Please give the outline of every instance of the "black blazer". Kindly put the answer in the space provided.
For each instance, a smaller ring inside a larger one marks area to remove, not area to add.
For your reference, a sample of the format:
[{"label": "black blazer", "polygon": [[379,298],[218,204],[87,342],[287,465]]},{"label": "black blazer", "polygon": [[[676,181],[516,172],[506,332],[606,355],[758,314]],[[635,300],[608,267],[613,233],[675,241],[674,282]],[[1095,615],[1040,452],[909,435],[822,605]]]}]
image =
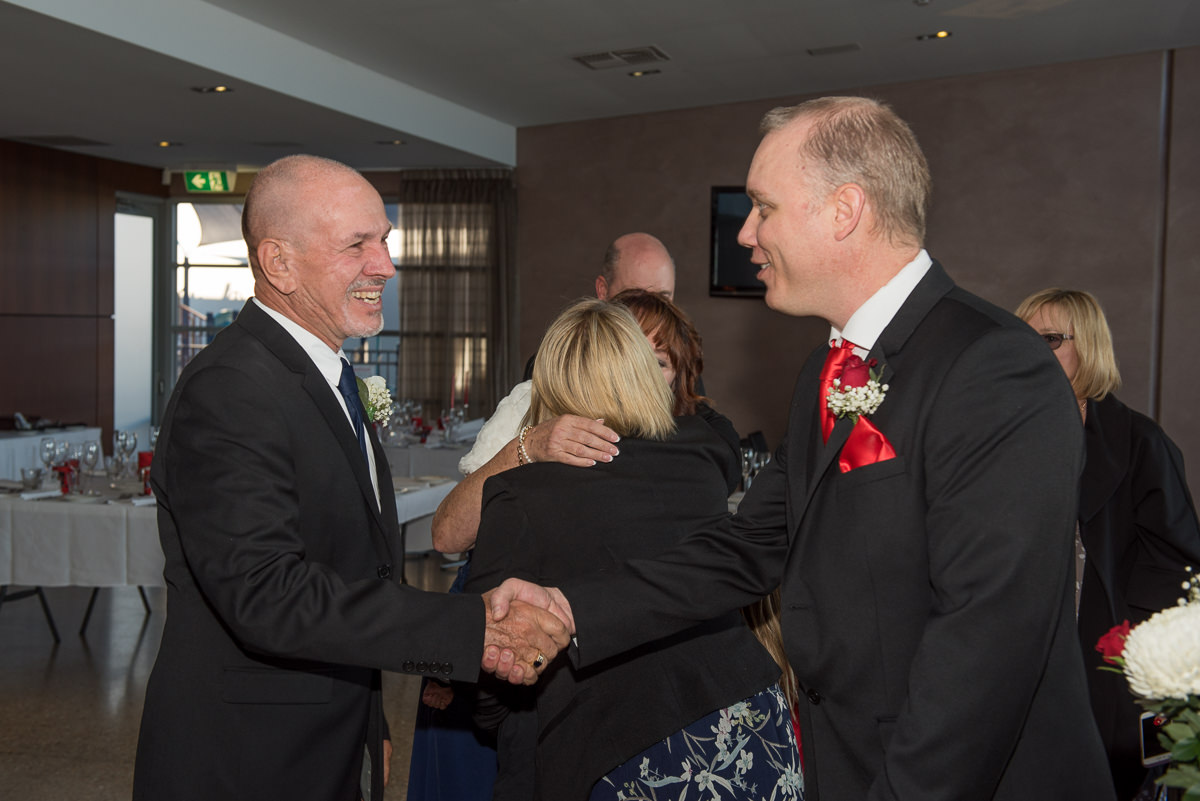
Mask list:
[{"label": "black blazer", "polygon": [[[735,457],[726,441],[698,416],[678,417],[678,432],[665,442],[623,438],[620,457],[584,470],[553,463],[540,463],[496,474],[485,483],[482,517],[466,589],[486,590],[510,575],[550,585],[632,557],[651,555],[681,539],[690,529],[728,517],[726,474]],[[574,670],[563,660],[550,665],[536,687],[536,797],[556,801],[586,798],[593,784],[603,775],[647,747],[709,713],[750,696],[779,680],[780,670],[746,626],[739,612],[732,610],[691,629],[582,670]]]},{"label": "black blazer", "polygon": [[357,799],[364,745],[373,758],[373,799],[382,798],[381,743],[384,732],[378,668],[474,680],[478,675],[484,624],[479,598],[419,592],[398,583],[400,554],[390,551],[398,530],[387,459],[371,434],[383,502],[379,507],[357,441],[328,383],[293,339],[253,302],[185,368],[168,406],[152,469],[168,596],[168,612],[158,657],[148,682],[134,778],[134,798],[148,801],[288,798]]},{"label": "black blazer", "polygon": [[563,584],[579,630],[572,658],[586,666],[695,616],[746,603],[782,580],[782,628],[789,658],[808,700],[799,709],[808,801],[977,801],[1094,801],[1114,798],[1102,748],[1089,708],[1083,665],[1074,629],[1073,558],[1075,499],[1084,450],[1077,408],[1061,367],[1034,331],[1011,315],[957,288],[936,262],[885,329],[872,352],[890,390],[871,420],[895,447],[896,458],[842,473],[836,459],[852,427],[849,418],[838,421],[827,445],[822,443],[818,418],[818,381],[826,350],[814,351],[797,380],[785,440],[745,497],[731,525],[698,530],[670,554],[630,563],[621,572]]},{"label": "black blazer", "polygon": [[1122,676],[1098,670],[1104,661],[1095,648],[1098,638],[1125,619],[1135,625],[1158,611],[1174,605],[1181,594],[1186,564],[1200,568],[1200,527],[1188,487],[1181,453],[1157,424],[1110,395],[1100,402],[1088,400],[1085,428],[1087,455],[1079,496],[1080,535],[1087,554],[1078,625],[1088,675],[1092,706],[1122,797],[1130,797],[1147,772],[1140,764],[1139,718],[1141,711]]}]

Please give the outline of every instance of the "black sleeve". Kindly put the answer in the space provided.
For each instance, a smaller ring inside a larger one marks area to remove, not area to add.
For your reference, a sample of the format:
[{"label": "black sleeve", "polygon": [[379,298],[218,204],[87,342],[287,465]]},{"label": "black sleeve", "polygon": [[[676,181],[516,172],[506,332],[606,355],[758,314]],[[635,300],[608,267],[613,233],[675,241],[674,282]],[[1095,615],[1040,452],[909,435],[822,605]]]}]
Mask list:
[{"label": "black sleeve", "polygon": [[741,458],[740,437],[730,420],[707,404],[702,403],[697,406],[696,415],[705,420],[730,448],[733,458],[725,466],[725,474],[727,487],[730,493],[736,491],[742,479],[741,470]]}]

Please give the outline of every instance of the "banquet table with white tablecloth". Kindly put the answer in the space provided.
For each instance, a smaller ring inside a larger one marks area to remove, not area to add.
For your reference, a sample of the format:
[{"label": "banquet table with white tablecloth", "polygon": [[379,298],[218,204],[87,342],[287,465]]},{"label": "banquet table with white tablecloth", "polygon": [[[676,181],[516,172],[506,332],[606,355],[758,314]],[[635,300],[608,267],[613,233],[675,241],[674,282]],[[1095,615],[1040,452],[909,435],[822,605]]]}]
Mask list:
[{"label": "banquet table with white tablecloth", "polygon": [[[0,494],[0,586],[162,586],[164,560],[157,531],[157,509],[154,505],[134,506],[150,500],[137,498],[65,500],[59,496],[27,501],[15,493]],[[434,477],[423,481],[404,480],[396,486],[395,500],[400,523],[412,532],[407,552],[428,550],[428,518],[457,482],[447,478]]]},{"label": "banquet table with white tablecloth", "polygon": [[432,447],[417,443],[404,447],[385,445],[384,449],[393,476],[404,477],[447,476],[456,477],[460,475],[458,468],[459,461],[469,450],[469,445],[452,445],[448,446],[437,444]]}]

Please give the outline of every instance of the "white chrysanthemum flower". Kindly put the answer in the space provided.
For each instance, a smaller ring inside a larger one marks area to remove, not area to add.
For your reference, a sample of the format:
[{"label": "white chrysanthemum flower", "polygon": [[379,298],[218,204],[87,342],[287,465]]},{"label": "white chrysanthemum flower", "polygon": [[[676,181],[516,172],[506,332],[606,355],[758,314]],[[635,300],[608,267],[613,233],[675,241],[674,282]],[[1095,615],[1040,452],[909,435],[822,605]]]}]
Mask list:
[{"label": "white chrysanthemum flower", "polygon": [[1200,695],[1200,604],[1193,603],[1162,610],[1134,628],[1126,640],[1123,653],[1124,671],[1133,692],[1144,698],[1161,700],[1169,698],[1185,700],[1191,695]]}]

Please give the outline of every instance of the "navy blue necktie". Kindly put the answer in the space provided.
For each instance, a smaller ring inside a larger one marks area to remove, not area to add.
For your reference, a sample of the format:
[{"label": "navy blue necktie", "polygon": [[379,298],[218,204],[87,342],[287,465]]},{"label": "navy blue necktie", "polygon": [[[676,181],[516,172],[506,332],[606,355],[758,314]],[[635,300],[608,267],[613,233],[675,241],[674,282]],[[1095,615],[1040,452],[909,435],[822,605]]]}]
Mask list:
[{"label": "navy blue necktie", "polygon": [[347,360],[341,358],[342,368],[338,388],[346,403],[351,422],[356,432],[358,441],[363,458],[367,460],[367,447],[365,433],[365,412],[358,393],[357,382],[352,368]]}]

